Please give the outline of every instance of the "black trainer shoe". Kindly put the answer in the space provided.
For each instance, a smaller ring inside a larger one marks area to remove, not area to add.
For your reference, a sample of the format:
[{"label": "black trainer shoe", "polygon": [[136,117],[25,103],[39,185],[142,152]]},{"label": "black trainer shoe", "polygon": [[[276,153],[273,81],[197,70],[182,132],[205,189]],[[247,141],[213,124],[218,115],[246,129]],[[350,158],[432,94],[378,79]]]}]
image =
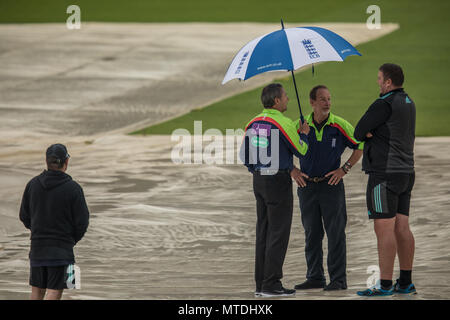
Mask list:
[{"label": "black trainer shoe", "polygon": [[324,288],[325,286],[325,282],[316,280],[311,280],[309,279],[304,282],[300,284],[297,284],[295,287],[296,290],[304,290],[309,289]]},{"label": "black trainer shoe", "polygon": [[271,297],[277,297],[290,296],[294,296],[296,291],[296,290],[291,289],[287,289],[283,287],[281,289],[271,290],[267,290],[263,289],[263,290],[261,293],[261,297],[266,297],[264,298]]},{"label": "black trainer shoe", "polygon": [[347,289],[347,285],[341,281],[334,281],[332,282],[326,286],[325,286],[324,290],[327,291],[343,290]]}]

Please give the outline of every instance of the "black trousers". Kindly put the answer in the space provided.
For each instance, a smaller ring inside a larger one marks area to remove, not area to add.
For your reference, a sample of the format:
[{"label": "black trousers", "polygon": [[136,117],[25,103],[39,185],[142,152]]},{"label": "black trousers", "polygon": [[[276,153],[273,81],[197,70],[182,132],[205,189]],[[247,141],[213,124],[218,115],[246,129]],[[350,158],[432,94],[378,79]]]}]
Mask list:
[{"label": "black trousers", "polygon": [[331,282],[336,281],[346,284],[346,237],[345,230],[347,219],[344,185],[342,179],[337,186],[328,185],[328,181],[319,182],[319,183],[308,182],[306,187],[302,188],[299,187],[297,192],[299,197],[302,223],[305,231],[305,253],[307,264],[307,273],[306,278],[312,280],[325,281],[323,265],[323,258],[322,241],[324,237],[324,228],[327,235],[328,241],[328,253],[327,262],[328,270]]},{"label": "black trousers", "polygon": [[255,266],[255,279],[257,289],[267,290],[282,289],[281,279],[283,276],[282,269],[288,245],[292,221],[293,207],[292,182],[289,172],[279,172],[275,175],[262,175],[258,172],[253,175],[253,187],[256,200],[257,212],[256,239]]}]

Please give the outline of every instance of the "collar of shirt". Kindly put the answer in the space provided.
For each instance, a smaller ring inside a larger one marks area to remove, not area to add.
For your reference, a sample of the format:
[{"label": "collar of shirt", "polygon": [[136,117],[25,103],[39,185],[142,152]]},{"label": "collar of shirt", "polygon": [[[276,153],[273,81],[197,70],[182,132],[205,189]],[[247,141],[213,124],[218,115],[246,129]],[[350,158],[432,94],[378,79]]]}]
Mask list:
[{"label": "collar of shirt", "polygon": [[396,92],[402,92],[405,90],[402,87],[401,88],[397,88],[385,93],[384,94],[380,93],[379,97],[382,98],[386,97]]},{"label": "collar of shirt", "polygon": [[318,130],[321,130],[322,128],[328,120],[329,116],[329,113],[328,115],[322,122],[318,123],[315,120],[313,116],[313,120],[314,124]]},{"label": "collar of shirt", "polygon": [[313,116],[313,112],[311,112],[305,119],[310,127],[312,127],[316,130],[315,131],[317,141],[322,141],[323,131],[323,130],[325,127],[326,126],[335,123],[335,118],[334,113],[333,115],[331,111],[329,114],[328,119],[325,124],[324,124],[320,130],[315,126]]},{"label": "collar of shirt", "polygon": [[265,108],[262,113],[262,114],[273,115],[280,115],[284,116],[279,110],[271,108]]}]

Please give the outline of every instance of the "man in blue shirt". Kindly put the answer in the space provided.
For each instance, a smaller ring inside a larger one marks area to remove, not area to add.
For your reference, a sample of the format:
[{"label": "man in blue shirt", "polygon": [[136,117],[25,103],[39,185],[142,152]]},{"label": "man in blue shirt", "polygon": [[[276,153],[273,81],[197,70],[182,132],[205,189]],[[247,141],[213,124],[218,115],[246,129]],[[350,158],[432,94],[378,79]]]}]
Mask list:
[{"label": "man in blue shirt", "polygon": [[[345,230],[347,217],[346,210],[344,185],[342,179],[362,156],[363,144],[358,142],[353,136],[354,128],[345,120],[331,113],[331,97],[327,86],[320,85],[313,88],[310,93],[310,101],[313,111],[305,120],[311,128],[308,137],[308,153],[300,158],[300,169],[294,168],[291,175],[299,186],[298,193],[300,204],[302,223],[305,230],[305,254],[307,262],[307,270],[306,281],[294,287],[298,290],[316,288],[324,288],[324,290],[334,290],[347,289],[346,274],[346,241]],[[324,235],[324,227],[327,234],[328,242],[328,254],[327,261],[330,283],[326,286],[326,281],[324,276],[322,242]],[[353,153],[346,163],[341,167],[341,155],[347,147],[353,149]]]}]

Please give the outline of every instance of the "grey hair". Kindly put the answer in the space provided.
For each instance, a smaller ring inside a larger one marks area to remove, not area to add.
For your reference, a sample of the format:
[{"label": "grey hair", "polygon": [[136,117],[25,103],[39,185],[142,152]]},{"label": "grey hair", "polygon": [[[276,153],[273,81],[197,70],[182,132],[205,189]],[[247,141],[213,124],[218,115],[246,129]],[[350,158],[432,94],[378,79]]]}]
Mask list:
[{"label": "grey hair", "polygon": [[264,107],[265,108],[269,108],[274,106],[275,104],[275,98],[281,98],[283,86],[281,84],[277,83],[272,83],[263,88],[261,96],[261,101]]}]

